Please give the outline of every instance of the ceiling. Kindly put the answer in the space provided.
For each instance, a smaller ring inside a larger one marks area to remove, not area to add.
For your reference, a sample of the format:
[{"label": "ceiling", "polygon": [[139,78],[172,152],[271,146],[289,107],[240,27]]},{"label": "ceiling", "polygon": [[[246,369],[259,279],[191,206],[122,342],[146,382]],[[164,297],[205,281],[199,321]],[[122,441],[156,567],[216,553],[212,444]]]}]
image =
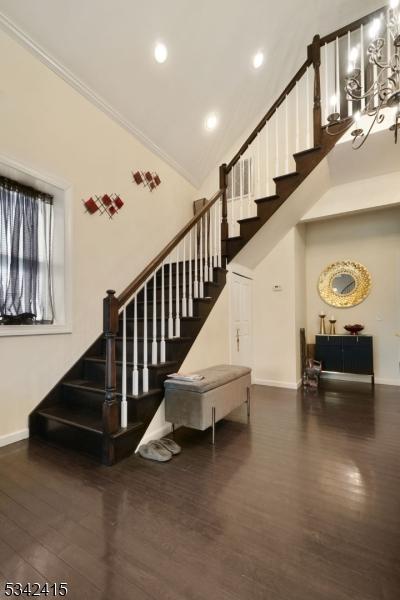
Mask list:
[{"label": "ceiling", "polygon": [[[383,5],[385,0],[298,0],[201,0],[197,2],[190,0],[38,0],[0,0],[0,23],[7,29],[13,28],[15,35],[53,62],[52,67],[66,78],[198,186],[244,133],[274,101],[306,58],[306,48],[315,33],[326,34]],[[153,48],[156,41],[162,41],[168,46],[169,56],[167,62],[160,66],[153,59]],[[217,130],[208,133],[203,127],[205,116],[214,110],[221,122]],[[265,53],[266,61],[262,68],[255,72],[251,65],[251,58],[260,48]]]}]

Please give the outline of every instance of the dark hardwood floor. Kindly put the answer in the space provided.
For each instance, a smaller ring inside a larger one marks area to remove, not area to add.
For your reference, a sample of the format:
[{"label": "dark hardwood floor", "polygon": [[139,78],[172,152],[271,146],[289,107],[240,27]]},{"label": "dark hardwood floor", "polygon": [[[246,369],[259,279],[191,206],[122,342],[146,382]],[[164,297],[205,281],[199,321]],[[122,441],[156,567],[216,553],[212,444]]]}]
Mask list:
[{"label": "dark hardwood floor", "polygon": [[175,435],[184,452],[167,464],[154,464],[134,456],[110,469],[74,453],[49,447],[38,441],[18,443],[0,450],[0,581],[18,582],[68,582],[70,599],[239,600],[399,600],[400,594],[400,391],[396,388],[358,384],[326,384],[317,395],[254,386],[251,425],[246,424],[244,408],[217,426],[217,447],[210,446],[210,435],[181,429]]}]

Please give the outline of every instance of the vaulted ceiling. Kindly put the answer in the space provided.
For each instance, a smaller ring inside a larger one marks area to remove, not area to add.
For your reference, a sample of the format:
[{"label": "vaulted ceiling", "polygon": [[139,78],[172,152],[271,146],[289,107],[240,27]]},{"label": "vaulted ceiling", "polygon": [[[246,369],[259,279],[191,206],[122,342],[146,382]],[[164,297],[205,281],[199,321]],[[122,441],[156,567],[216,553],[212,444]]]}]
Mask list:
[{"label": "vaulted ceiling", "polygon": [[[284,88],[306,57],[306,48],[315,33],[326,34],[381,6],[385,0],[210,0],[33,0],[0,0],[0,23],[31,47],[53,62],[53,66],[105,110],[167,160],[198,186],[232,146],[269,106]],[[163,65],[156,64],[153,54],[154,43],[161,40],[168,46],[169,58]],[[213,110],[220,117],[219,127],[212,133],[204,129],[204,117]],[[266,56],[265,64],[257,71],[251,67],[251,57],[260,49]]]}]

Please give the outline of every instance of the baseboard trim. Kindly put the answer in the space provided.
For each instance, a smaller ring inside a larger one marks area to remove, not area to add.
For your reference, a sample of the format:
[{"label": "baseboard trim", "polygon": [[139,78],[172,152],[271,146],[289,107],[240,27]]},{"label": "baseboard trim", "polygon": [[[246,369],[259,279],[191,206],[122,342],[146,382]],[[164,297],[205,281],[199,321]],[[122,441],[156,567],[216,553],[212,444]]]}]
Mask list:
[{"label": "baseboard trim", "polygon": [[258,385],[269,387],[273,387],[287,389],[291,389],[296,390],[301,387],[301,379],[297,382],[287,382],[275,380],[267,380],[255,378],[254,377],[253,384]]},{"label": "baseboard trim", "polygon": [[29,436],[29,429],[27,428],[22,430],[13,433],[0,436],[0,447],[3,447],[20,441],[28,438]]}]

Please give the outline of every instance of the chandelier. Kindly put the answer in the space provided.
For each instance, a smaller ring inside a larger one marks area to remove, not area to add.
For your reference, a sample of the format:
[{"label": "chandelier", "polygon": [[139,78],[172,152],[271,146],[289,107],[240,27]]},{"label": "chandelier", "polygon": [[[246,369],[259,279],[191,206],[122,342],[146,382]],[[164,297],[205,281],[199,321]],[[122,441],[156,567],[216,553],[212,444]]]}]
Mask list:
[{"label": "chandelier", "polygon": [[[400,128],[400,0],[391,0],[387,13],[386,22],[388,36],[383,37],[379,34],[382,27],[382,18],[377,18],[373,21],[370,32],[372,39],[367,48],[368,63],[372,66],[374,75],[372,84],[365,88],[363,86],[365,75],[357,65],[360,53],[358,47],[354,47],[349,54],[349,70],[345,78],[345,85],[346,99],[353,107],[351,122],[345,124],[345,129],[355,125],[355,129],[350,133],[353,137],[353,148],[358,149],[363,146],[376,124],[381,124],[387,116],[385,109],[393,109],[394,115],[394,121],[388,129],[394,133],[395,143],[397,144]],[[336,112],[328,116],[328,133],[335,135],[343,132],[336,126],[342,122],[340,113]],[[370,117],[369,127],[365,130],[360,126],[360,120],[362,116]],[[362,110],[358,109],[361,104]]]}]

